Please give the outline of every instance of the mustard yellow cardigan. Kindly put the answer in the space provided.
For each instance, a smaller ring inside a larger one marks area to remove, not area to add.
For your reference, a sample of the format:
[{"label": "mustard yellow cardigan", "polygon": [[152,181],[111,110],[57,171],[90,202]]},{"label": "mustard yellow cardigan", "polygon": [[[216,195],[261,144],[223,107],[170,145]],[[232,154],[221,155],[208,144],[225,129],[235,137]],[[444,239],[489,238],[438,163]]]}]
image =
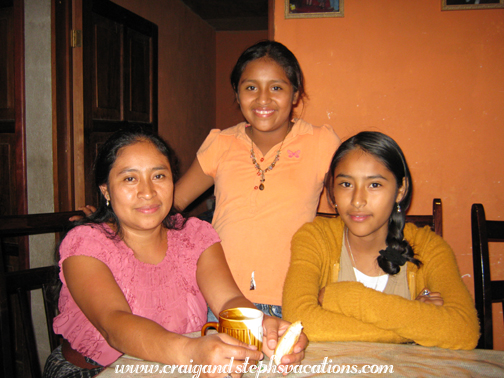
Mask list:
[{"label": "mustard yellow cardigan", "polygon": [[[308,338],[313,341],[360,341],[397,343],[414,342],[421,345],[455,349],[474,349],[479,337],[479,324],[472,299],[460,276],[455,257],[449,245],[427,227],[421,229],[412,224],[406,224],[404,232],[405,238],[413,248],[415,255],[422,263],[420,268],[409,262],[407,267],[408,285],[413,300],[424,287],[434,292],[440,292],[444,301],[443,307],[382,293],[366,287],[360,282],[337,282],[344,227],[340,218],[327,218],[317,217],[313,222],[305,224],[293,237],[291,261],[284,287],[282,309],[284,319],[291,322],[301,320]],[[325,286],[323,306],[318,305],[318,293]]]}]

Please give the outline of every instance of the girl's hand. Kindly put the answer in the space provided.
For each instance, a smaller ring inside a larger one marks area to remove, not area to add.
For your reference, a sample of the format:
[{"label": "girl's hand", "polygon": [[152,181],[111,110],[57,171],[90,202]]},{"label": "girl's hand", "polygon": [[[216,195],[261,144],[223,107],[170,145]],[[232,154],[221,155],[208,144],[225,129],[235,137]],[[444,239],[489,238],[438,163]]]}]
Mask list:
[{"label": "girl's hand", "polygon": [[[96,212],[96,208],[94,206],[90,205],[85,205],[87,206],[79,207],[77,210],[83,211],[85,215],[88,216],[95,212]],[[82,216],[73,216],[68,219],[71,221],[76,221],[82,219]]]},{"label": "girl's hand", "polygon": [[431,292],[426,288],[424,288],[416,298],[416,300],[426,303],[430,303],[438,306],[442,306],[444,303],[443,299],[440,293],[438,292]]},{"label": "girl's hand", "polygon": [[[264,330],[263,345],[263,351],[268,357],[272,356],[277,345],[279,339],[285,332],[290,325],[290,323],[280,318],[264,315],[263,326]],[[304,351],[308,344],[308,338],[303,332],[295,346],[292,354],[286,355],[282,357],[282,366],[287,367],[287,365],[298,365],[304,357]],[[282,374],[286,375],[287,371]]]},{"label": "girl's hand", "polygon": [[224,333],[213,334],[198,338],[189,339],[184,348],[183,355],[193,360],[190,364],[203,366],[207,365],[216,366],[222,366],[221,370],[217,369],[214,374],[210,373],[204,374],[203,372],[200,376],[209,378],[214,377],[222,378],[225,374],[223,368],[226,372],[230,371],[228,367],[231,362],[231,358],[233,358],[231,372],[233,377],[240,377],[243,372],[243,365],[248,357],[248,365],[246,365],[247,370],[253,365],[263,358],[263,354],[254,346],[248,345]]},{"label": "girl's hand", "polygon": [[321,307],[323,305],[323,301],[325,292],[325,287],[323,287],[319,292],[318,298],[318,302]]}]

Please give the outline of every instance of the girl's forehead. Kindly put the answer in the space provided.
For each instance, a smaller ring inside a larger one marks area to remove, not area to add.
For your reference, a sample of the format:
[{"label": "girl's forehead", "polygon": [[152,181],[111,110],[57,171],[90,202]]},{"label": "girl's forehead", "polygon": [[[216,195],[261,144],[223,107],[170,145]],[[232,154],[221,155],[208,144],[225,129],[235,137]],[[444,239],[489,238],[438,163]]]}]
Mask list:
[{"label": "girl's forehead", "polygon": [[342,158],[336,167],[334,171],[349,170],[356,171],[356,173],[361,172],[368,171],[385,171],[391,174],[392,173],[380,158],[360,148],[356,148],[346,153]]},{"label": "girl's forehead", "polygon": [[249,76],[261,75],[261,76],[265,75],[280,76],[284,80],[289,81],[286,73],[283,67],[279,64],[273,59],[269,57],[265,56],[254,60],[249,62],[245,67],[243,71],[240,79],[244,80],[249,78]]}]

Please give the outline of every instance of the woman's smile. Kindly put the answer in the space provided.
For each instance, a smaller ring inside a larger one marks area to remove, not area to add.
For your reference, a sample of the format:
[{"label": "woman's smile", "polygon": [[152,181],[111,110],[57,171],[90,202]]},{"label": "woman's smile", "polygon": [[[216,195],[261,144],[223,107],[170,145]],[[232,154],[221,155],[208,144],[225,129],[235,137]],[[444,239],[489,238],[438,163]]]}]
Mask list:
[{"label": "woman's smile", "polygon": [[151,205],[149,206],[144,206],[137,208],[137,212],[138,211],[145,214],[150,214],[154,213],[159,210],[161,206],[159,205]]}]

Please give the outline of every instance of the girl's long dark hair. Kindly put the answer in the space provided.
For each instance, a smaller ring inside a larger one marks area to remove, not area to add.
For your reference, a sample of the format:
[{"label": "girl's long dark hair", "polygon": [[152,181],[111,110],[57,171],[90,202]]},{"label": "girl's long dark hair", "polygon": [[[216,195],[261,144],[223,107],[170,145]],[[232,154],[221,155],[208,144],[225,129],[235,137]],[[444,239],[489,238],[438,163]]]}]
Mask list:
[{"label": "girl's long dark hair", "polygon": [[302,100],[306,95],[304,87],[304,76],[299,63],[294,54],[284,45],[278,42],[269,40],[263,40],[246,49],[241,55],[234,67],[230,76],[231,85],[235,93],[238,93],[240,80],[247,64],[258,59],[266,57],[271,59],[283,68],[287,77],[294,89],[298,94],[298,101]]},{"label": "girl's long dark hair", "polygon": [[[387,249],[380,252],[377,261],[381,269],[385,272],[392,275],[397,274],[407,260],[420,267],[421,262],[414,257],[414,251],[410,245],[404,238],[405,215],[410,205],[412,196],[412,180],[406,160],[402,151],[396,142],[388,136],[379,132],[361,132],[342,143],[335,153],[331,162],[325,185],[330,203],[335,204],[334,191],[335,169],[348,152],[358,149],[370,154],[382,162],[389,171],[393,173],[398,188],[405,184],[404,195],[400,202],[392,209],[388,227],[388,233],[386,239]],[[397,205],[401,207],[399,213]]]}]

